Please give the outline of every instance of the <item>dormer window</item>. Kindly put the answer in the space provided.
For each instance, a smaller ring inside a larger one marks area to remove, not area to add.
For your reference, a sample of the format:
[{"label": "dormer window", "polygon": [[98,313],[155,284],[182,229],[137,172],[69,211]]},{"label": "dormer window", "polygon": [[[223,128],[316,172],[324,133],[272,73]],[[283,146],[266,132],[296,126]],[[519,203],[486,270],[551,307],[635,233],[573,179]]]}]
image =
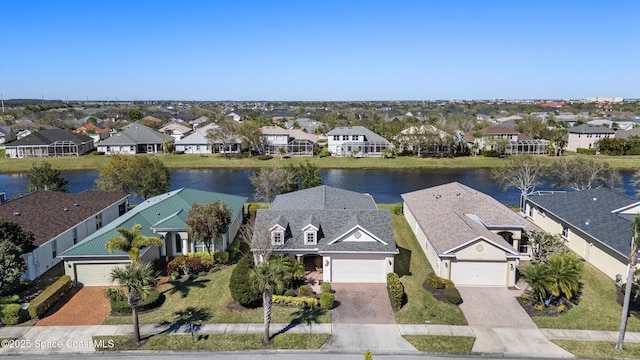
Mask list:
[{"label": "dormer window", "polygon": [[317,243],[317,233],[318,232],[311,229],[309,230],[304,232],[305,241],[305,245],[316,245]]},{"label": "dormer window", "polygon": [[284,243],[284,233],[281,229],[277,229],[272,231],[272,241],[273,245],[283,245]]}]

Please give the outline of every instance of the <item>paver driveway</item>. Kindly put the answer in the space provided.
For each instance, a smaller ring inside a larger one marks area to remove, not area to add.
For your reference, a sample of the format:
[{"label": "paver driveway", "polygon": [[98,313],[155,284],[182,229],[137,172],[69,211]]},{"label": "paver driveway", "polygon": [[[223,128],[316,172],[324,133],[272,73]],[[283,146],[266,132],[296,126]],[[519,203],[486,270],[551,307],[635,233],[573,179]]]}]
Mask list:
[{"label": "paver driveway", "polygon": [[332,323],[337,324],[395,324],[395,318],[385,284],[332,284],[332,288],[335,292],[336,307],[332,311]]},{"label": "paver driveway", "polygon": [[65,326],[88,325],[100,325],[104,320],[110,311],[110,304],[103,294],[106,287],[92,286],[85,287],[75,287],[68,293],[64,295],[60,302],[53,307],[46,315],[36,323],[36,326]]}]

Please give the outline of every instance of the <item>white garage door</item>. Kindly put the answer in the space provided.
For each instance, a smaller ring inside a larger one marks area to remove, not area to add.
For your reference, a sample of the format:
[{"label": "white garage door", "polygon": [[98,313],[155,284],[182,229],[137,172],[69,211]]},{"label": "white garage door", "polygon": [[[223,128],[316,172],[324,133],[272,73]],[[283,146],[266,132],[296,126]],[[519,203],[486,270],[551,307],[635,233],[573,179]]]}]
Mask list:
[{"label": "white garage door", "polygon": [[119,266],[116,264],[76,264],[76,279],[77,283],[86,286],[107,286],[112,285],[110,278],[110,273],[114,266]]},{"label": "white garage door", "polygon": [[451,279],[457,287],[459,285],[476,286],[507,286],[507,262],[479,262],[467,261],[465,262],[451,262]]},{"label": "white garage door", "polygon": [[385,283],[386,281],[385,266],[384,259],[366,259],[332,258],[331,268],[332,274],[332,282],[355,283]]}]

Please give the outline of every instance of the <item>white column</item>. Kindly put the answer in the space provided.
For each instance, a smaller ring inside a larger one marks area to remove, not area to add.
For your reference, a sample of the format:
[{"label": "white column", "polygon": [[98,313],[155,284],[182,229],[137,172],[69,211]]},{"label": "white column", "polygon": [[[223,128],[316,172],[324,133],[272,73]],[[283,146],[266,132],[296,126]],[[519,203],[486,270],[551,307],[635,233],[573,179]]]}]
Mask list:
[{"label": "white column", "polygon": [[182,241],[182,251],[183,255],[185,255],[187,254],[189,249],[188,250],[189,242],[187,238],[183,238]]},{"label": "white column", "polygon": [[168,233],[161,237],[162,242],[161,249],[161,255],[162,257],[166,256],[166,252],[167,248],[166,243],[167,239],[171,239],[173,238],[171,233]]}]

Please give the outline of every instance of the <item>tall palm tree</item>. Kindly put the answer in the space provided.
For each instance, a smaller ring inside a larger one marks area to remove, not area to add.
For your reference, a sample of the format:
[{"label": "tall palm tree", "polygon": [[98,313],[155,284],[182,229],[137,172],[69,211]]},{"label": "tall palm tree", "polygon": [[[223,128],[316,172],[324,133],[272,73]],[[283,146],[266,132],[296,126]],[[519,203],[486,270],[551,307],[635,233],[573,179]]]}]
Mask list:
[{"label": "tall palm tree", "polygon": [[558,297],[563,296],[570,299],[579,292],[583,266],[582,262],[578,259],[568,254],[554,254],[548,258],[547,264],[548,268],[548,273],[550,282],[549,291],[553,296]]},{"label": "tall palm tree", "polygon": [[278,292],[283,291],[286,274],[286,269],[283,263],[279,261],[263,261],[255,266],[251,274],[255,285],[258,290],[263,293],[264,331],[263,344],[269,344],[269,328],[271,320],[272,297],[274,292]]},{"label": "tall palm tree", "polygon": [[138,264],[140,261],[140,249],[150,246],[162,246],[162,240],[155,237],[148,237],[140,234],[142,227],[140,224],[135,224],[130,231],[124,227],[117,228],[117,232],[121,235],[109,239],[105,245],[111,254],[116,250],[126,251],[133,264]]},{"label": "tall palm tree", "polygon": [[132,311],[135,339],[136,344],[140,344],[140,336],[138,314],[138,306],[139,302],[145,300],[156,287],[159,281],[158,277],[154,272],[152,266],[148,263],[140,264],[136,263],[128,264],[123,267],[114,267],[110,274],[111,281],[119,286],[105,289],[105,296],[111,300],[126,299]]},{"label": "tall palm tree", "polygon": [[633,279],[636,266],[638,262],[638,252],[640,248],[640,214],[637,214],[632,223],[631,236],[632,234],[631,245],[631,251],[629,257],[628,270],[625,293],[618,340],[615,349],[617,351],[622,351],[627,321],[629,311],[630,295],[631,297]]}]

